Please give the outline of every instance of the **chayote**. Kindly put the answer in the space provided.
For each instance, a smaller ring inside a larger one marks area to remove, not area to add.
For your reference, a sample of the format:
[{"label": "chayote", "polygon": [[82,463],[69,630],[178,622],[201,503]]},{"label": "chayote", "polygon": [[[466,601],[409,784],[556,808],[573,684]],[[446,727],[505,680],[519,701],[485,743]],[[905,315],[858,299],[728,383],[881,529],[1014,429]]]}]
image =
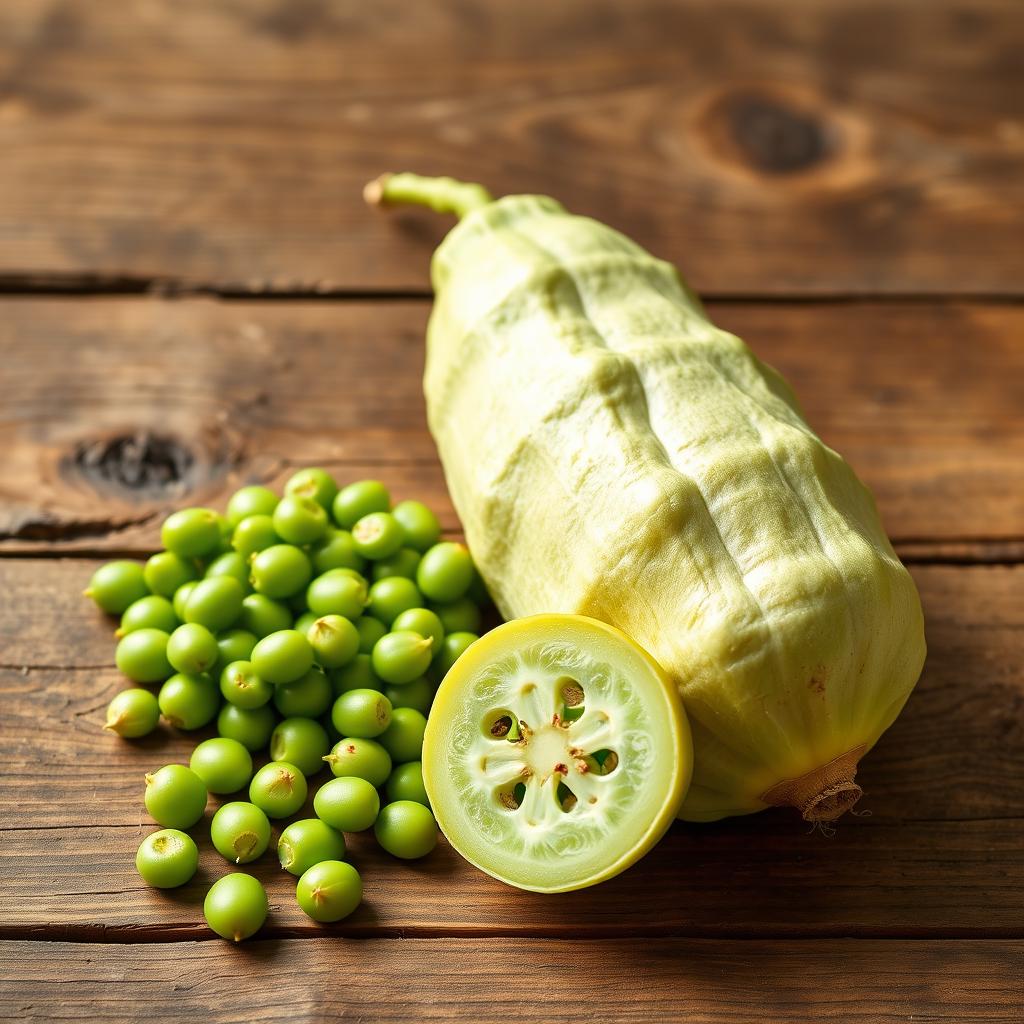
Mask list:
[{"label": "chayote", "polygon": [[696,770],[681,817],[702,821],[792,803],[811,821],[836,819],[861,796],[854,779],[858,761],[895,719],[919,676],[926,651],[917,589],[883,532],[872,497],[841,457],[818,438],[805,421],[787,384],[738,338],[714,326],[673,267],[600,222],[569,214],[555,199],[526,195],[493,200],[480,186],[403,174],[383,178],[368,188],[368,197],[388,203],[419,202],[462,217],[435,253],[431,272],[437,300],[429,323],[425,384],[429,422],[471,550],[500,611],[509,618],[542,612],[577,612],[614,623],[650,651],[678,683],[692,727]]}]

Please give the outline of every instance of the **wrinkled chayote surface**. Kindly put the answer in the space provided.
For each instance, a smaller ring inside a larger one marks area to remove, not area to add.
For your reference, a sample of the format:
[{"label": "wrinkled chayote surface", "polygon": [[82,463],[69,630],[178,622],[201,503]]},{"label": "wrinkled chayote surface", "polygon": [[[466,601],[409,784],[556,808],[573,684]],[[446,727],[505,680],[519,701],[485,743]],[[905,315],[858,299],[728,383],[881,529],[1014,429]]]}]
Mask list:
[{"label": "wrinkled chayote surface", "polygon": [[[681,817],[699,821],[756,811],[771,803],[795,803],[810,818],[834,818],[850,801],[808,809],[835,781],[852,783],[857,760],[895,719],[920,674],[925,654],[922,613],[916,588],[883,532],[872,497],[847,464],[811,431],[786,383],[734,336],[714,326],[673,268],[600,222],[570,214],[550,197],[512,196],[490,202],[483,192],[437,250],[431,270],[437,299],[429,324],[425,384],[429,421],[471,550],[502,614],[511,618],[541,612],[579,612],[617,625],[653,654],[678,684],[693,729],[695,770]],[[779,783],[809,775],[809,785],[796,796]],[[414,178],[402,175],[398,193],[416,192]],[[822,767],[849,754],[832,773]]]}]

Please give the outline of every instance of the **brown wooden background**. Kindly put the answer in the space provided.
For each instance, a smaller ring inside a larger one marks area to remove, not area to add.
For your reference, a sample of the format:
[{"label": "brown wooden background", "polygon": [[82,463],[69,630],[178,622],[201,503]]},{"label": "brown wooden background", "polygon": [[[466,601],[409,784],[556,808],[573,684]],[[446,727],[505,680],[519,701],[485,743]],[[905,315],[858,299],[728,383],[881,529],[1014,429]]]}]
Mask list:
[{"label": "brown wooden background", "polygon": [[[0,12],[0,1012],[2,1020],[415,1021],[1016,1021],[1024,1015],[1024,6],[1017,0],[632,0],[465,0],[427,3],[308,0],[3,0]],[[382,169],[465,175],[500,191],[543,191],[621,228],[682,268],[720,323],[738,332],[793,382],[811,421],[875,489],[886,525],[920,586],[928,621],[929,665],[904,714],[862,768],[867,816],[845,820],[829,839],[782,812],[673,831],[641,865],[603,887],[553,898],[515,892],[466,867],[445,845],[420,864],[397,864],[357,837],[352,854],[366,881],[366,904],[342,926],[321,929],[303,916],[270,860],[256,869],[268,881],[273,913],[261,940],[231,949],[202,924],[201,895],[223,864],[204,846],[199,879],[174,897],[147,890],[133,870],[134,849],[149,827],[141,807],[143,771],[186,756],[192,741],[165,733],[128,745],[100,733],[104,706],[122,684],[113,667],[110,627],[77,594],[101,559],[152,550],[164,512],[186,501],[219,504],[242,481],[279,482],[299,465],[324,464],[346,479],[372,472],[401,495],[431,499],[458,531],[425,423],[419,386],[430,252],[447,225],[425,213],[377,214],[361,205],[360,186]]]}]

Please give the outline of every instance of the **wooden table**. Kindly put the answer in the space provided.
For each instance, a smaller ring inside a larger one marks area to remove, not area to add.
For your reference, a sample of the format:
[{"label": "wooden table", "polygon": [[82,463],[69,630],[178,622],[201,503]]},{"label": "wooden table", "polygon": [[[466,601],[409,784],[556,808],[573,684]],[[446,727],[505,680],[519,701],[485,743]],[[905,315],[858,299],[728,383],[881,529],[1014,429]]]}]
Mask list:
[{"label": "wooden table", "polygon": [[[320,0],[141,0],[129,4],[7,0],[0,7],[0,829],[0,1016],[3,1020],[408,1021],[1015,1021],[1024,1015],[1024,650],[1024,8],[1018,1],[549,0],[349,3]],[[425,213],[381,215],[362,206],[360,186],[382,170],[405,168],[482,180],[497,192],[541,190],[617,226],[681,267],[720,323],[740,334],[794,383],[811,422],[875,490],[885,523],[921,589],[928,624],[929,664],[903,715],[863,765],[864,809],[827,838],[782,812],[702,826],[678,825],[641,865],[600,888],[551,898],[516,892],[467,867],[445,844],[421,863],[395,863],[355,836],[352,855],[366,879],[366,904],[341,926],[320,928],[304,917],[269,860],[254,867],[271,891],[272,916],[260,939],[232,949],[202,923],[201,896],[225,865],[203,840],[199,878],[172,896],[145,888],[132,867],[135,847],[150,827],[141,806],[143,771],[186,757],[194,740],[166,732],[129,744],[100,732],[105,705],[123,684],[113,666],[111,628],[78,594],[102,559],[153,551],[162,515],[183,503],[220,503],[243,481],[279,483],[299,465],[324,464],[346,480],[370,473],[442,510],[447,532],[459,531],[425,423],[420,387],[430,252],[447,225]]]}]

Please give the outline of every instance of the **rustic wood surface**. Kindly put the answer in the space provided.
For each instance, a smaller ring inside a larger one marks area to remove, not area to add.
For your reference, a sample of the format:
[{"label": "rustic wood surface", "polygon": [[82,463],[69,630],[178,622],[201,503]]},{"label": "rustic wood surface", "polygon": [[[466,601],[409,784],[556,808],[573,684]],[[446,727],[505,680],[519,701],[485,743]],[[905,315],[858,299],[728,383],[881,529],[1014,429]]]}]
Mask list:
[{"label": "rustic wood surface", "polygon": [[[313,0],[144,0],[128,5],[69,0],[5,0],[0,9],[0,736],[0,1020],[416,1021],[730,1022],[1021,1021],[1024,1013],[1024,179],[1024,7],[1016,0],[717,0],[541,0],[350,4]],[[272,914],[261,937],[234,949],[214,938],[201,919],[203,888],[225,868],[199,825],[200,876],[177,893],[148,890],[134,872],[134,849],[152,826],[142,807],[143,772],[187,757],[197,737],[165,730],[131,743],[101,733],[105,704],[125,683],[113,667],[112,624],[78,596],[95,567],[115,553],[141,558],[156,547],[161,516],[183,503],[222,505],[241,482],[281,483],[297,466],[323,464],[345,480],[370,474],[437,507],[449,536],[460,530],[425,423],[420,387],[430,251],[448,225],[426,213],[374,214],[359,199],[365,179],[398,166],[478,178],[497,191],[543,191],[619,227],[681,267],[722,323],[792,382],[809,420],[874,489],[886,527],[922,591],[930,650],[924,676],[902,715],[862,765],[863,810],[826,836],[781,811],[704,826],[679,823],[638,867],[597,888],[550,898],[511,890],[469,867],[445,843],[420,863],[393,861],[368,836],[351,836],[350,853],[366,880],[366,903],[342,924],[322,928],[303,916],[272,856],[249,867],[268,884]]]},{"label": "rustic wood surface", "polygon": [[5,154],[0,204],[0,270],[13,277],[282,291],[426,290],[425,250],[444,228],[427,214],[401,217],[413,229],[400,236],[387,218],[366,218],[359,195],[364,182],[385,170],[442,172],[484,181],[498,192],[543,191],[627,231],[658,254],[678,263],[700,291],[709,294],[1023,293],[1024,178],[1021,174],[1024,10],[1018,0],[786,0],[557,0],[331,3],[321,0],[141,0],[131,5],[73,0],[6,0],[0,7],[0,150]]}]

